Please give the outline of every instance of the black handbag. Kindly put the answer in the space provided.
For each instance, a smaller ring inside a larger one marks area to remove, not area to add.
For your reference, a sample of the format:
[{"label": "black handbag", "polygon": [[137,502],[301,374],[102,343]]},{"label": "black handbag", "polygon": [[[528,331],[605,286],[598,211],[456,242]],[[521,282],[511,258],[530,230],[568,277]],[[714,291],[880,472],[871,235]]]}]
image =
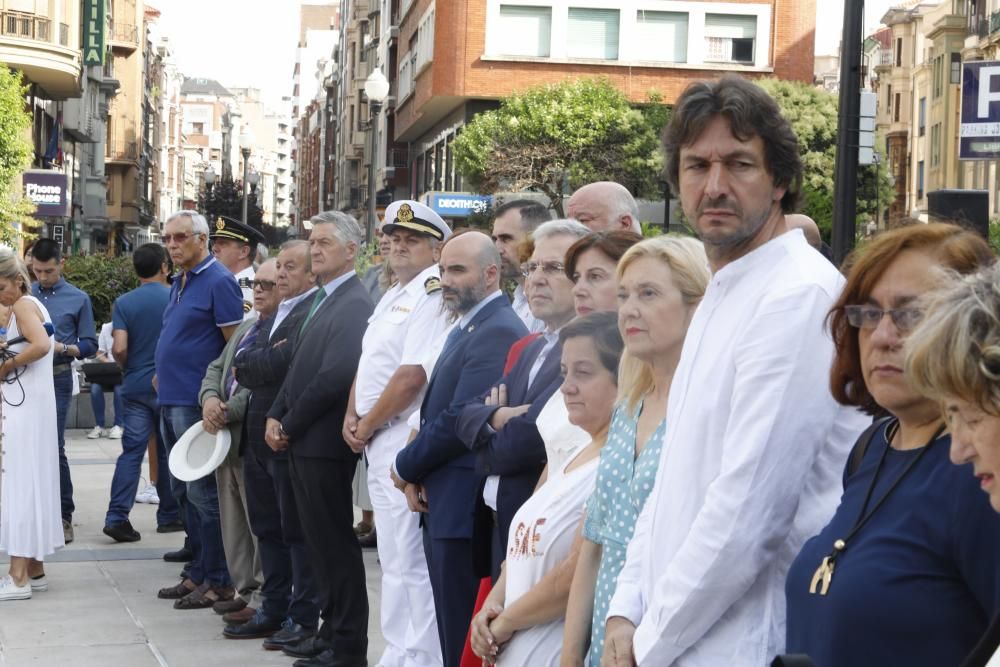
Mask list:
[{"label": "black handbag", "polygon": [[86,381],[90,384],[95,384],[107,387],[119,386],[122,382],[123,376],[121,367],[117,363],[111,362],[92,362],[83,364],[82,368]]}]

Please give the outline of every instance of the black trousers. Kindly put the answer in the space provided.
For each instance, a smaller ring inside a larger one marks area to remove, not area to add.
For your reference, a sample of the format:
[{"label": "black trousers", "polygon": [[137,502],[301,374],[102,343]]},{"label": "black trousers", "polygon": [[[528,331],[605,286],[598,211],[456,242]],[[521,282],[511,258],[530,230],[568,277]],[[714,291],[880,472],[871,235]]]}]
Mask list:
[{"label": "black trousers", "polygon": [[316,628],[319,614],[317,587],[309,561],[291,480],[288,459],[284,457],[268,457],[263,460],[249,447],[243,457],[248,516],[251,530],[257,538],[264,579],[261,589],[263,600],[263,613],[270,618],[290,618],[294,622],[308,628]]},{"label": "black trousers", "polygon": [[475,553],[472,539],[435,539],[431,537],[429,528],[433,514],[423,514],[423,539],[435,607],[439,637],[441,644],[444,667],[459,667],[473,613],[480,580],[474,569]]},{"label": "black trousers", "polygon": [[293,451],[289,456],[292,485],[306,544],[309,561],[318,583],[322,624],[317,636],[338,653],[345,656],[366,656],[369,608],[362,550],[353,529],[354,521],[352,483],[357,465],[355,459],[346,460],[296,456]]}]

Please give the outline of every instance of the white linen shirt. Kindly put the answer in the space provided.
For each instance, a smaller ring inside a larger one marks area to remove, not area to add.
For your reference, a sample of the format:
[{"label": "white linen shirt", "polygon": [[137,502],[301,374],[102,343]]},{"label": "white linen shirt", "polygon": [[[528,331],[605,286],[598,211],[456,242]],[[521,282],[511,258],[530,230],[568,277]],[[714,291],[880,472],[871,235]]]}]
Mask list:
[{"label": "white linen shirt", "polygon": [[312,298],[318,287],[314,286],[299,295],[282,300],[278,305],[276,312],[268,337],[270,339],[283,321],[299,303],[308,298]]},{"label": "white linen shirt", "polygon": [[[421,272],[404,286],[398,284],[389,289],[380,300],[368,322],[362,345],[362,354],[358,369],[355,390],[355,405],[358,415],[363,416],[373,408],[396,370],[403,365],[421,365],[426,356],[428,346],[443,335],[449,326],[447,314],[443,308],[440,288],[428,295],[425,283],[431,279],[439,279],[439,270],[436,264]],[[422,390],[410,406],[397,417],[405,420],[420,406],[423,395]]]},{"label": "white linen shirt", "polygon": [[832,340],[825,329],[825,316],[844,285],[842,276],[794,229],[720,269],[714,276],[688,330],[668,400],[666,433],[655,485],[639,518],[607,617],[623,616],[635,623],[634,652],[639,665],[662,667],[761,667],[784,648],[786,610],[783,584],[790,564],[806,539],[818,532],[834,513],[840,497],[842,468],[853,442],[869,421],[860,412],[837,405],[829,391],[829,372],[833,354]]}]

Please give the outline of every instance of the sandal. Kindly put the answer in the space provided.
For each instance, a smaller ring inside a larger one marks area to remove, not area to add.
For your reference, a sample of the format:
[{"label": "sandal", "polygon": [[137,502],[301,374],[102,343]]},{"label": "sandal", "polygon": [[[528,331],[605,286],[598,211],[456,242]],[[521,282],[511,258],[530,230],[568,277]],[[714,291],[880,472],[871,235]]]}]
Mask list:
[{"label": "sandal", "polygon": [[175,601],[174,608],[181,610],[200,609],[211,608],[216,602],[233,599],[235,593],[235,589],[231,587],[214,587],[207,583],[203,583],[187,595]]},{"label": "sandal", "polygon": [[157,597],[161,599],[179,599],[188,595],[197,590],[198,586],[189,578],[185,578],[182,582],[174,586],[163,588],[158,591]]}]

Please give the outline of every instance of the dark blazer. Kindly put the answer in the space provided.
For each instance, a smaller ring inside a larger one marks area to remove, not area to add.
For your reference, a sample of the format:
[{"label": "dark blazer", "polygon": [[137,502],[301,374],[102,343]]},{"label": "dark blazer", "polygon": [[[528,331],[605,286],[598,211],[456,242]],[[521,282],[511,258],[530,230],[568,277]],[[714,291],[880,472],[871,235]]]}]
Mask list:
[{"label": "dark blazer", "polygon": [[505,298],[497,298],[485,305],[466,326],[460,339],[438,359],[421,406],[421,425],[417,436],[396,457],[396,471],[403,480],[423,484],[432,519],[429,523],[431,537],[437,539],[472,538],[477,494],[482,485],[483,476],[475,470],[474,456],[457,435],[457,421],[462,409],[468,402],[476,400],[501,376],[508,348],[528,332]]},{"label": "dark blazer", "polygon": [[[264,437],[267,415],[281,387],[291,363],[294,346],[299,328],[311,305],[312,299],[312,295],[295,306],[269,338],[266,334],[271,329],[274,320],[273,316],[262,324],[262,332],[253,345],[242,353],[233,363],[238,383],[252,391],[245,418],[246,432],[246,444],[262,462],[271,457],[285,458],[286,452],[275,452],[267,445]],[[275,346],[280,341],[286,342]]]},{"label": "dark blazer", "polygon": [[354,453],[343,439],[342,432],[350,392],[361,354],[363,336],[374,307],[367,292],[356,276],[352,276],[323,301],[294,343],[291,366],[267,416],[279,420],[290,441],[289,452],[297,456],[343,459],[356,459],[359,455]]},{"label": "dark blazer", "polygon": [[516,512],[532,493],[546,462],[545,446],[536,426],[536,417],[561,384],[560,366],[561,344],[557,343],[547,355],[529,390],[528,383],[530,371],[546,343],[545,338],[538,338],[527,346],[509,373],[493,385],[506,384],[509,406],[531,405],[530,409],[524,414],[509,420],[500,431],[495,431],[487,424],[497,408],[484,405],[485,394],[478,400],[464,407],[458,421],[457,432],[459,437],[476,455],[476,471],[484,475],[500,475],[497,503],[497,515],[501,552],[494,555],[494,561],[498,563],[504,559],[510,524]]}]

